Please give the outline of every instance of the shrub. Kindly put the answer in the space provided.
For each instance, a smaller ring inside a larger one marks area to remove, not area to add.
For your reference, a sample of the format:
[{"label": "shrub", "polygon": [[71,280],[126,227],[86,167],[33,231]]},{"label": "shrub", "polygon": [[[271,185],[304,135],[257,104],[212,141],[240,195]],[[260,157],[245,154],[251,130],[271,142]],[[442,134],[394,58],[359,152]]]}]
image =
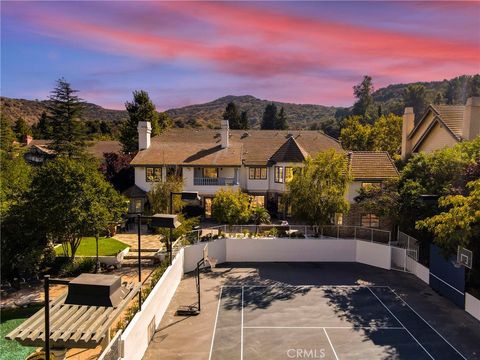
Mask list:
[{"label": "shrub", "polygon": [[79,258],[65,264],[60,270],[59,275],[63,277],[74,277],[79,275],[82,273],[91,273],[95,270],[96,262],[95,258],[86,257],[88,258]]}]

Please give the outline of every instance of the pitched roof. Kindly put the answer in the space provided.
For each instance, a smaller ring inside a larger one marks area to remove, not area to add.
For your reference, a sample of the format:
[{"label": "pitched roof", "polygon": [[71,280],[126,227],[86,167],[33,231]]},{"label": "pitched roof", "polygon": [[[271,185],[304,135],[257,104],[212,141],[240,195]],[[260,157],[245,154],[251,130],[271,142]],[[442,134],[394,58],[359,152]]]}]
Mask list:
[{"label": "pitched roof", "polygon": [[140,188],[136,185],[134,185],[130,187],[122,192],[123,195],[129,198],[140,198],[145,196],[146,192]]},{"label": "pitched roof", "polygon": [[386,179],[400,176],[396,168],[393,161],[387,152],[361,151],[348,152],[349,167],[352,177],[357,180],[380,179]]},{"label": "pitched roof", "polygon": [[[109,152],[119,153],[123,149],[119,141],[91,141],[87,143],[87,152],[97,158],[103,158],[103,154]],[[40,150],[49,155],[55,154],[55,151],[49,149],[49,144],[51,144],[53,140],[33,139],[27,146],[27,148],[36,148]]]},{"label": "pitched roof", "polygon": [[461,105],[430,105],[438,115],[443,122],[451,131],[454,134],[459,138],[460,138],[462,134],[463,120],[465,106]]},{"label": "pitched roof", "polygon": [[[457,140],[461,140],[462,133],[463,119],[464,114],[465,106],[461,105],[436,105],[430,104],[421,119],[414,128],[408,135],[408,138],[412,138],[412,137],[420,127],[420,126],[427,117],[428,113],[432,111],[435,115],[434,122],[438,121],[447,128],[450,132]],[[432,125],[426,129],[422,137],[432,129]]]},{"label": "pitched roof", "polygon": [[206,166],[210,165],[225,166],[256,165],[266,165],[275,153],[286,143],[289,138],[293,138],[302,153],[314,155],[319,152],[329,149],[342,150],[339,142],[319,131],[258,130],[230,130],[229,147],[225,149],[220,148],[220,130],[210,129],[185,129],[173,128],[151,139],[151,145],[148,149],[140,151],[130,164],[139,166],[144,165],[189,165]]},{"label": "pitched roof", "polygon": [[276,163],[281,162],[302,162],[308,157],[308,153],[299,145],[293,137],[288,137],[284,144],[280,146],[270,159],[272,161]]}]

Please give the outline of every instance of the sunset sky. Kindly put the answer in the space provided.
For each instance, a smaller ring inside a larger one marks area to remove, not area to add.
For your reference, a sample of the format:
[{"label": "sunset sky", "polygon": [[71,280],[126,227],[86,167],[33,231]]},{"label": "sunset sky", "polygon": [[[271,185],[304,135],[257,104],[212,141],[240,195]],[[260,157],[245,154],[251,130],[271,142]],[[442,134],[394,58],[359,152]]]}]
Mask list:
[{"label": "sunset sky", "polygon": [[85,100],[110,108],[122,109],[134,89],[147,89],[159,110],[208,101],[227,95],[253,95],[260,98],[288,102],[330,105],[352,105],[352,87],[366,74],[372,75],[376,89],[394,83],[436,80],[480,72],[480,2],[180,2],[138,2],[134,1],[74,2],[1,2],[1,96],[45,100],[58,77],[64,76]]}]

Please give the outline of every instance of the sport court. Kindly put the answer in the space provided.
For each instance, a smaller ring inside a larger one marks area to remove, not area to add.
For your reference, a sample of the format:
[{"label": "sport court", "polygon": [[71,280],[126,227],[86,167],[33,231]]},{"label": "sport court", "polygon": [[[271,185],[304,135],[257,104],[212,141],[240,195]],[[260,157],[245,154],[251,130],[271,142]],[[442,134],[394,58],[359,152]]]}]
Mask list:
[{"label": "sport court", "polygon": [[302,358],[345,359],[367,359],[390,358],[413,359],[465,359],[459,352],[431,327],[387,286],[283,286],[277,287],[255,286],[222,286],[210,359],[279,359]]},{"label": "sport court", "polygon": [[384,270],[361,264],[333,263],[225,263],[210,271],[202,272],[202,310],[199,316],[187,317],[174,316],[179,306],[196,303],[195,276],[187,276],[181,283],[158,330],[154,336],[144,359],[295,359],[480,359],[480,327],[477,321],[410,274]]}]

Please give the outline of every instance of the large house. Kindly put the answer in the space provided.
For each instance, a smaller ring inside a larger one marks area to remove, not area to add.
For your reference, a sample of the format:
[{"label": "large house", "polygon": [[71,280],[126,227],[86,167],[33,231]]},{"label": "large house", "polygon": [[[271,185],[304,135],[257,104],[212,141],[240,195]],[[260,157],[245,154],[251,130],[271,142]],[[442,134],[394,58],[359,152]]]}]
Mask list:
[{"label": "large house", "polygon": [[[173,128],[156,137],[150,138],[151,127],[149,122],[140,122],[138,126],[139,144],[139,151],[131,163],[135,169],[135,186],[124,193],[131,198],[130,212],[137,212],[143,209],[146,199],[145,195],[155,182],[164,181],[169,174],[176,174],[182,177],[185,191],[195,191],[199,193],[206,218],[210,217],[212,212],[212,200],[216,192],[223,187],[241,190],[250,194],[257,205],[266,207],[271,213],[280,217],[288,217],[289,209],[285,201],[286,184],[293,175],[293,169],[301,165],[305,158],[331,148],[344,153],[339,142],[319,131],[279,130],[229,130],[228,121],[222,121],[221,129],[195,129]],[[380,183],[386,179],[399,176],[391,157],[385,152],[345,152],[353,179],[349,187],[347,197],[352,204],[359,188],[374,183]],[[354,205],[349,217],[337,216],[337,221],[349,225],[359,225],[377,227],[390,226],[371,214],[359,214]]]},{"label": "large house", "polygon": [[403,117],[402,144],[402,160],[407,160],[413,153],[424,152],[429,152],[446,147],[450,147],[463,140],[471,140],[480,134],[480,97],[472,97],[467,100],[466,105],[429,105],[425,112],[416,125],[414,123],[415,115],[411,107],[406,107]]}]

